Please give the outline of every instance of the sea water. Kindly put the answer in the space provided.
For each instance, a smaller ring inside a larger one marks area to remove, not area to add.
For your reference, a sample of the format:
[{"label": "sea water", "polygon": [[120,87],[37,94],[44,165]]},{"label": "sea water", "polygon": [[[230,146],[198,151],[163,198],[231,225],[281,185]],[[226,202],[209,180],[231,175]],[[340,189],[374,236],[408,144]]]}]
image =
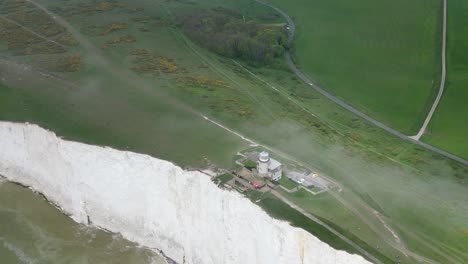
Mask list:
[{"label": "sea water", "polygon": [[139,246],[124,239],[119,235],[76,223],[48,202],[40,195],[33,192],[29,189],[6,181],[0,178],[0,264],[53,264],[57,263],[80,264],[130,263],[134,264],[153,263],[157,264],[166,263],[165,259],[154,251]]}]

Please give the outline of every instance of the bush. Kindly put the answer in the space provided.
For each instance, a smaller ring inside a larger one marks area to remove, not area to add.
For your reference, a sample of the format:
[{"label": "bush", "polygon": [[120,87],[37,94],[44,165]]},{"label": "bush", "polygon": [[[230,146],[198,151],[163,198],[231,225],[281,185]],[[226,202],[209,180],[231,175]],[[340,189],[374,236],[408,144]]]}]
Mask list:
[{"label": "bush", "polygon": [[231,10],[217,10],[199,11],[181,15],[177,17],[178,26],[180,26],[185,34],[195,42],[211,51],[227,57],[241,59],[254,62],[263,65],[272,63],[274,58],[278,57],[283,55],[287,44],[287,34],[285,29],[277,26],[261,25],[251,20],[247,21],[244,17]]},{"label": "bush", "polygon": [[256,162],[249,160],[248,160],[243,163],[246,168],[250,170],[254,169],[254,167],[255,169],[257,165]]}]

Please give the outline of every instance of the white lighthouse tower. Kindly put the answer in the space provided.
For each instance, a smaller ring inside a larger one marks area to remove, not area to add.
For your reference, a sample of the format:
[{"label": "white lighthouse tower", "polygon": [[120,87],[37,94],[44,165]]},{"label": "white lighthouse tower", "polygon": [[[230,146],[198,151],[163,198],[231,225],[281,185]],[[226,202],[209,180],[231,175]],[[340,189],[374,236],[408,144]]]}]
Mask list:
[{"label": "white lighthouse tower", "polygon": [[269,177],[269,170],[270,160],[269,153],[265,151],[262,151],[259,155],[259,157],[257,163],[257,169],[259,176],[265,177]]}]

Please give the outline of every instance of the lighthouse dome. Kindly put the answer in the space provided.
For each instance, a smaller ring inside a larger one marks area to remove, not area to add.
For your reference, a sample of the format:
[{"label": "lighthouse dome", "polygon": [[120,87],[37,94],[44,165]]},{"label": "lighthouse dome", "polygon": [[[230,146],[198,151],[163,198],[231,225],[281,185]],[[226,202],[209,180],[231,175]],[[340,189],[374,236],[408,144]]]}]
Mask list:
[{"label": "lighthouse dome", "polygon": [[262,162],[268,162],[270,158],[269,157],[269,153],[265,151],[262,151],[259,155],[259,161]]}]

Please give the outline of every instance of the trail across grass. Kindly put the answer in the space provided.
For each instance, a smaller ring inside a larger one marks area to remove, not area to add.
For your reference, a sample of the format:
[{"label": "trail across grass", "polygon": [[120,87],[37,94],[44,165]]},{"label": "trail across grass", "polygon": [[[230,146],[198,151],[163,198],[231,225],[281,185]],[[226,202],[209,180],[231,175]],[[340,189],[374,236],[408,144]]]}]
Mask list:
[{"label": "trail across grass", "polygon": [[468,29],[466,26],[468,22],[468,2],[461,0],[452,0],[448,2],[448,16],[447,71],[448,69],[446,89],[439,106],[428,128],[427,132],[422,139],[423,141],[440,148],[451,152],[468,160],[468,118],[468,41]]},{"label": "trail across grass", "polygon": [[425,119],[423,124],[416,135],[411,137],[414,139],[419,141],[422,136],[426,131],[427,127],[433,116],[433,115],[437,108],[444,92],[446,80],[446,50],[447,28],[447,0],[443,0],[443,10],[442,29],[441,66],[441,73],[440,84],[437,95]]}]

